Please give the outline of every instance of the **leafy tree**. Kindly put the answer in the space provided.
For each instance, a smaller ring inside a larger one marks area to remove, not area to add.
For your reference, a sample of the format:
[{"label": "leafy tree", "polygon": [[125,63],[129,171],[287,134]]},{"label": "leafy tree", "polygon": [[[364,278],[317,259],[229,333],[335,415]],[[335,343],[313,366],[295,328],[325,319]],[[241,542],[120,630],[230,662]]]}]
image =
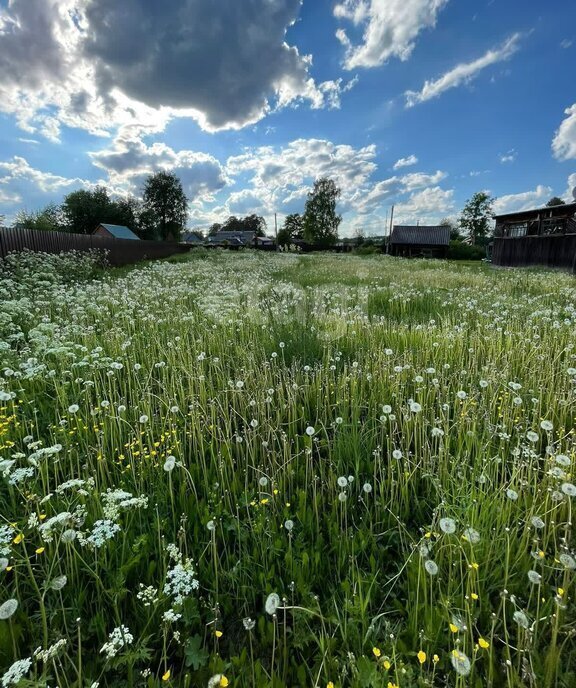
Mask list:
[{"label": "leafy tree", "polygon": [[315,181],[313,190],[309,192],[305,207],[303,223],[303,235],[305,240],[310,243],[322,247],[332,246],[336,241],[338,236],[338,230],[342,217],[336,213],[336,203],[341,191],[336,185],[334,181],[328,178],[322,178]]},{"label": "leafy tree", "polygon": [[242,223],[244,231],[251,231],[255,232],[256,236],[260,237],[264,237],[266,228],[266,222],[264,218],[255,214],[251,214],[243,218],[240,222]]},{"label": "leafy tree", "polygon": [[243,221],[239,218],[235,216],[229,216],[227,220],[223,223],[222,228],[221,226],[222,231],[235,232],[239,232],[244,231]]},{"label": "leafy tree", "polygon": [[97,187],[92,190],[79,190],[71,192],[66,196],[60,209],[62,216],[62,223],[71,233],[91,234],[99,224],[104,223],[127,226],[132,230],[139,234],[138,217],[140,211],[139,202],[135,199],[130,197],[116,201],[112,200],[104,187]]},{"label": "leafy tree", "polygon": [[171,238],[177,240],[186,225],[188,202],[179,179],[172,173],[161,171],[148,177],[144,184],[143,197],[143,208],[141,219],[143,233],[148,236],[152,235],[163,240]]},{"label": "leafy tree", "polygon": [[490,229],[490,223],[493,216],[493,199],[485,192],[477,192],[468,200],[462,211],[460,218],[460,227],[469,238],[472,245],[476,244],[480,240],[484,239],[488,236]]},{"label": "leafy tree", "polygon": [[216,235],[219,231],[221,231],[223,227],[221,223],[213,223],[210,227],[208,232],[208,236],[212,236]]},{"label": "leafy tree", "polygon": [[547,202],[546,206],[549,207],[561,205],[565,205],[565,201],[560,198],[556,196],[554,196]]},{"label": "leafy tree", "polygon": [[278,232],[277,241],[278,245],[287,245],[296,239],[302,239],[303,233],[303,217],[297,213],[286,215],[282,229]]},{"label": "leafy tree", "polygon": [[457,222],[450,218],[446,217],[440,221],[439,226],[449,227],[450,231],[450,241],[461,241],[463,237],[462,236],[459,230]]},{"label": "leafy tree", "polygon": [[25,210],[20,210],[16,215],[14,225],[15,228],[24,228],[45,231],[56,231],[62,228],[65,222],[61,208],[54,203],[50,203],[44,209],[33,212],[29,212]]}]

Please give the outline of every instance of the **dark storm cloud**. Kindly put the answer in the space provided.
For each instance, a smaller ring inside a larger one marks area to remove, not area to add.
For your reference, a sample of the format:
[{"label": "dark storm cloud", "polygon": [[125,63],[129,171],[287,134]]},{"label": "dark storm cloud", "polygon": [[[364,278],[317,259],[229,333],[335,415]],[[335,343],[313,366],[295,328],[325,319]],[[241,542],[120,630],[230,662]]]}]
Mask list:
[{"label": "dark storm cloud", "polygon": [[100,93],[116,87],[134,99],[153,107],[166,106],[178,109],[193,109],[203,114],[209,127],[218,128],[241,125],[259,118],[266,111],[268,97],[280,87],[301,94],[308,86],[308,64],[296,49],[285,44],[285,31],[297,18],[301,2],[296,0],[155,0],[89,0],[86,10],[88,34],[83,44],[84,54],[95,62]]}]

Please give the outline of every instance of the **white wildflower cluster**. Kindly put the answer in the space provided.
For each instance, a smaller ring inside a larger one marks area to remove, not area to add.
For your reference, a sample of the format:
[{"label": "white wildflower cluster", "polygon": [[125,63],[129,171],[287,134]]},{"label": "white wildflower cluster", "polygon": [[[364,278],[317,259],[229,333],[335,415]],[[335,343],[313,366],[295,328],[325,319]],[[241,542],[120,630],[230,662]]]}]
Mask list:
[{"label": "white wildflower cluster", "polygon": [[26,658],[14,662],[3,675],[0,681],[2,688],[6,688],[9,686],[16,686],[28,673],[32,665],[32,658]]},{"label": "white wildflower cluster", "polygon": [[168,595],[173,597],[176,604],[180,605],[191,593],[199,588],[199,583],[195,576],[195,571],[192,562],[188,559],[183,559],[180,553],[180,558],[177,562],[167,573],[163,592]]},{"label": "white wildflower cluster", "polygon": [[56,494],[60,495],[68,491],[74,491],[83,496],[88,496],[90,490],[94,488],[95,483],[94,478],[90,477],[86,480],[80,479],[79,478],[67,480],[56,487],[55,492]]},{"label": "white wildflower cluster", "polygon": [[9,555],[11,550],[10,545],[13,538],[13,530],[10,526],[6,525],[0,525],[0,557],[4,557]]},{"label": "white wildflower cluster", "polygon": [[156,587],[152,586],[144,586],[141,582],[139,585],[139,590],[137,594],[137,599],[143,602],[145,607],[150,607],[158,601],[158,591]]},{"label": "white wildflower cluster", "polygon": [[54,537],[54,531],[65,528],[73,523],[74,517],[71,512],[65,511],[67,512],[61,512],[47,520],[39,526],[39,532],[43,541],[48,543],[53,541]]},{"label": "white wildflower cluster", "polygon": [[37,660],[41,661],[46,664],[55,658],[63,648],[65,648],[67,644],[67,640],[63,638],[44,650],[40,646],[36,649],[33,656]]},{"label": "white wildflower cluster", "polygon": [[8,483],[10,485],[17,485],[22,482],[34,476],[35,472],[34,467],[30,466],[28,467],[24,467],[18,468],[11,472],[9,476]]},{"label": "white wildflower cluster", "polygon": [[108,519],[103,519],[95,522],[90,535],[82,539],[81,542],[95,549],[98,549],[107,543],[106,542],[114,538],[115,536],[121,529],[119,525],[113,521]]},{"label": "white wildflower cluster", "polygon": [[107,659],[111,659],[115,657],[122,648],[133,643],[134,638],[127,627],[121,624],[119,627],[114,628],[112,632],[109,635],[109,640],[102,647],[100,651],[101,653],[105,654]]},{"label": "white wildflower cluster", "polygon": [[108,488],[107,492],[101,494],[103,502],[103,510],[105,519],[114,521],[118,519],[122,511],[126,511],[132,509],[143,508],[147,508],[149,499],[145,496],[135,497],[130,493],[120,489],[112,490]]}]

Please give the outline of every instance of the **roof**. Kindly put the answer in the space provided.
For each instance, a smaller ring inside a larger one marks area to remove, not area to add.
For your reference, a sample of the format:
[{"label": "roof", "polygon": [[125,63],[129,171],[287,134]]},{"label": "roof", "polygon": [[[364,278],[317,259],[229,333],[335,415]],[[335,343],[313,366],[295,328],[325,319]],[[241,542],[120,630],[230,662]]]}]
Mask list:
[{"label": "roof", "polygon": [[431,245],[448,246],[450,241],[450,227],[446,226],[408,226],[394,225],[390,240],[390,244],[427,245]]},{"label": "roof", "polygon": [[251,231],[220,231],[209,237],[208,241],[212,243],[221,243],[226,242],[230,243],[243,244],[253,242],[255,233]]},{"label": "roof", "polygon": [[128,227],[110,224],[100,223],[97,228],[103,227],[111,234],[116,238],[121,239],[139,240],[139,237],[131,230]]},{"label": "roof", "polygon": [[572,215],[576,212],[576,203],[569,203],[552,206],[548,206],[499,215],[495,215],[495,220],[516,219],[528,219],[532,216],[544,212],[549,213],[548,217]]},{"label": "roof", "polygon": [[192,232],[187,232],[183,237],[182,241],[186,243],[203,243],[205,239]]}]

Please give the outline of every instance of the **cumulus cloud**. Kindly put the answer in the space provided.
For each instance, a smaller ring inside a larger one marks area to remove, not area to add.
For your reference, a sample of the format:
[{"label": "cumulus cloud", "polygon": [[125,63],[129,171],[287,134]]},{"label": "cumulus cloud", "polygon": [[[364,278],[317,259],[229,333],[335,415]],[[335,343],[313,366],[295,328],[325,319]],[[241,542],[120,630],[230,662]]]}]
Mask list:
[{"label": "cumulus cloud", "polygon": [[317,84],[310,73],[312,60],[286,41],[286,31],[298,18],[301,0],[252,0],[240,3],[236,0],[165,0],[160,3],[140,0],[11,0],[7,8],[0,8],[0,109],[14,114],[23,129],[58,141],[61,125],[83,128],[102,136],[115,127],[137,122],[161,131],[172,117],[192,117],[206,130],[236,129],[257,121],[272,110],[305,100],[314,108],[339,107],[341,94],[355,84],[337,79]]},{"label": "cumulus cloud", "polygon": [[229,182],[220,163],[212,156],[205,153],[186,150],[176,152],[164,143],[155,143],[149,146],[129,131],[118,134],[110,148],[90,153],[93,163],[107,173],[112,184],[137,194],[139,189],[150,174],[161,170],[172,171],[178,176],[188,197],[192,201],[198,198],[208,200]]},{"label": "cumulus cloud", "polygon": [[436,186],[437,187],[430,187],[414,193],[404,202],[399,203],[395,207],[395,223],[399,224],[404,223],[408,224],[417,222],[426,223],[435,223],[454,210],[454,190],[450,189],[446,190]]},{"label": "cumulus cloud", "polygon": [[426,82],[419,92],[409,91],[405,92],[407,107],[412,107],[417,104],[436,98],[446,91],[471,81],[477,77],[481,71],[492,65],[509,59],[520,48],[521,33],[511,35],[500,47],[489,50],[481,57],[471,62],[460,64],[437,79]]},{"label": "cumulus cloud", "polygon": [[493,206],[495,214],[504,214],[514,212],[518,212],[538,207],[544,206],[553,194],[552,188],[548,186],[538,185],[535,190],[520,193],[501,196],[496,199]]},{"label": "cumulus cloud", "polygon": [[500,162],[503,164],[515,162],[515,161],[517,157],[517,151],[514,149],[512,149],[507,152],[499,155]]},{"label": "cumulus cloud", "polygon": [[[436,185],[446,177],[446,173],[439,171],[433,174],[413,173],[402,176],[395,176],[374,183],[370,188],[359,189],[353,198],[353,205],[361,213],[372,213],[385,203],[390,204],[398,202],[405,194],[414,193],[413,197],[417,199],[421,197],[422,192],[431,189],[441,189]],[[409,202],[404,200],[401,205],[406,208]]]},{"label": "cumulus cloud", "polygon": [[566,117],[561,124],[559,128],[556,132],[552,143],[552,147],[554,155],[557,159],[562,160],[576,159],[576,103],[565,110]]},{"label": "cumulus cloud", "polygon": [[392,56],[406,61],[413,51],[418,34],[424,29],[434,27],[439,13],[445,6],[449,0],[345,0],[334,7],[334,16],[338,19],[352,23],[354,30],[360,28],[363,32],[362,43],[355,44],[344,29],[339,28],[336,35],[346,50],[344,66],[349,70],[361,67],[376,67],[382,65]]},{"label": "cumulus cloud", "polygon": [[406,167],[414,165],[418,163],[418,158],[413,154],[405,158],[401,158],[394,164],[393,169],[395,170]]}]

